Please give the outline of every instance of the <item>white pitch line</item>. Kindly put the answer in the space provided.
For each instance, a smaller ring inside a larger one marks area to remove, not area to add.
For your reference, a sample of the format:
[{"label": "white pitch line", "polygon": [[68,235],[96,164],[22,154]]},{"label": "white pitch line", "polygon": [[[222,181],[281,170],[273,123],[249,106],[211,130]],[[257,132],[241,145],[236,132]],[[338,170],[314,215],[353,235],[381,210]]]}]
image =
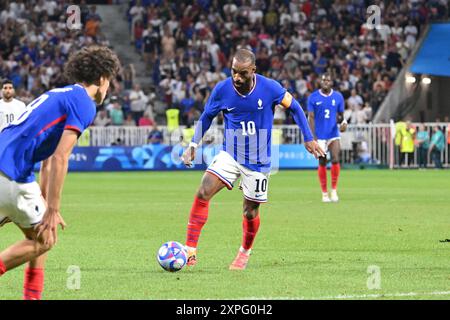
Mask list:
[{"label": "white pitch line", "polygon": [[427,292],[419,293],[421,292],[398,293],[374,294],[352,295],[323,296],[321,297],[258,297],[238,298],[241,300],[332,300],[347,299],[370,298],[380,298],[393,297],[391,298],[400,297],[423,296],[435,296],[450,295],[450,291],[436,291],[434,292]]}]

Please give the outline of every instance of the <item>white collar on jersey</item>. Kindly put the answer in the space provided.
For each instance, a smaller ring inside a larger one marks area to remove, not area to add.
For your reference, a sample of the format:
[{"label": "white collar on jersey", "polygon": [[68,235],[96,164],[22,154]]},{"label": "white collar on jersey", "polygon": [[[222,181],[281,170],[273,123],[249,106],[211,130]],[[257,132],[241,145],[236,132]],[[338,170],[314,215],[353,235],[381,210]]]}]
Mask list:
[{"label": "white collar on jersey", "polygon": [[321,89],[319,89],[319,93],[323,96],[326,97],[330,97],[333,93],[333,89],[331,89],[330,93],[327,95],[323,93],[322,93]]},{"label": "white collar on jersey", "polygon": [[256,87],[256,73],[254,76],[254,83],[252,88],[248,94],[247,95],[243,95],[238,91],[234,85],[233,83],[232,85],[237,94],[244,98],[248,96],[253,92]]}]

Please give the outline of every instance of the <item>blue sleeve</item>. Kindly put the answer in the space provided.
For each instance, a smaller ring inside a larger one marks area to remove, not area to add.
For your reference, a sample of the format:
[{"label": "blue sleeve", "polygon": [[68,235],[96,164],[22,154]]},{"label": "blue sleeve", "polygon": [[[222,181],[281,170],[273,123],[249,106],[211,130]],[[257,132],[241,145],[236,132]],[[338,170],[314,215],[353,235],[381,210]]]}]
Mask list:
[{"label": "blue sleeve", "polygon": [[192,141],[198,145],[206,132],[210,127],[213,120],[221,110],[219,89],[217,84],[211,93],[205,106],[204,111],[200,117],[196,126],[195,131]]},{"label": "blue sleeve", "polygon": [[314,105],[312,99],[312,95],[313,94],[309,95],[307,102],[307,110],[308,112],[312,112],[316,111],[314,109]]},{"label": "blue sleeve", "polygon": [[274,80],[271,80],[271,88],[274,93],[274,102],[276,105],[281,104],[282,101],[287,91],[284,87],[282,87],[280,83]]},{"label": "blue sleeve", "polygon": [[75,92],[71,92],[67,97],[66,102],[66,109],[67,115],[65,127],[64,129],[74,130],[81,134],[84,130],[90,126],[93,121],[95,117],[96,110],[95,105],[93,101],[89,99],[80,99],[80,97],[77,97]]},{"label": "blue sleeve", "polygon": [[295,121],[300,128],[303,134],[305,143],[313,140],[313,136],[306,117],[304,112],[299,103],[294,99],[293,98],[291,105],[289,109],[292,113]]}]

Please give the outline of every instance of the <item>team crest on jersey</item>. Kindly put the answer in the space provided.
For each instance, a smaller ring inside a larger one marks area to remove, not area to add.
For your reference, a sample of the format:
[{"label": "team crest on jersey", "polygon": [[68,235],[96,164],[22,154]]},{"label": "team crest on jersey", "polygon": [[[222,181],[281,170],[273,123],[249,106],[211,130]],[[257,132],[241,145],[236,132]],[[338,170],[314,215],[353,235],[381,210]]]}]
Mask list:
[{"label": "team crest on jersey", "polygon": [[258,99],[258,109],[263,109],[262,103],[263,103],[261,99]]},{"label": "team crest on jersey", "polygon": [[332,99],[332,106],[335,106],[336,102],[335,103],[335,99]]}]

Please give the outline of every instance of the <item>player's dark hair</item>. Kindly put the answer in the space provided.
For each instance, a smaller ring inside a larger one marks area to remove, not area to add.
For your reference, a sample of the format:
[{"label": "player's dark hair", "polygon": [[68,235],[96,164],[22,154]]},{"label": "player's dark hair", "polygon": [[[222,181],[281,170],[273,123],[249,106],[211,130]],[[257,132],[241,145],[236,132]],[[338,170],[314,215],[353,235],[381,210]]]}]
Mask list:
[{"label": "player's dark hair", "polygon": [[70,56],[68,61],[65,66],[65,77],[71,82],[84,83],[88,85],[94,84],[98,85],[101,77],[104,77],[110,80],[116,76],[120,69],[120,63],[116,54],[110,49],[104,46],[89,46],[75,52]]},{"label": "player's dark hair", "polygon": [[3,79],[2,82],[1,87],[3,88],[4,85],[9,84],[13,85],[14,87],[12,80],[8,79]]},{"label": "player's dark hair", "polygon": [[256,59],[254,53],[251,51],[247,49],[238,49],[234,55],[234,58],[238,61],[242,63],[245,63],[250,61],[253,65],[256,63]]},{"label": "player's dark hair", "polygon": [[328,72],[326,72],[322,74],[321,77],[321,78],[325,77],[329,77],[331,80],[331,74]]}]

